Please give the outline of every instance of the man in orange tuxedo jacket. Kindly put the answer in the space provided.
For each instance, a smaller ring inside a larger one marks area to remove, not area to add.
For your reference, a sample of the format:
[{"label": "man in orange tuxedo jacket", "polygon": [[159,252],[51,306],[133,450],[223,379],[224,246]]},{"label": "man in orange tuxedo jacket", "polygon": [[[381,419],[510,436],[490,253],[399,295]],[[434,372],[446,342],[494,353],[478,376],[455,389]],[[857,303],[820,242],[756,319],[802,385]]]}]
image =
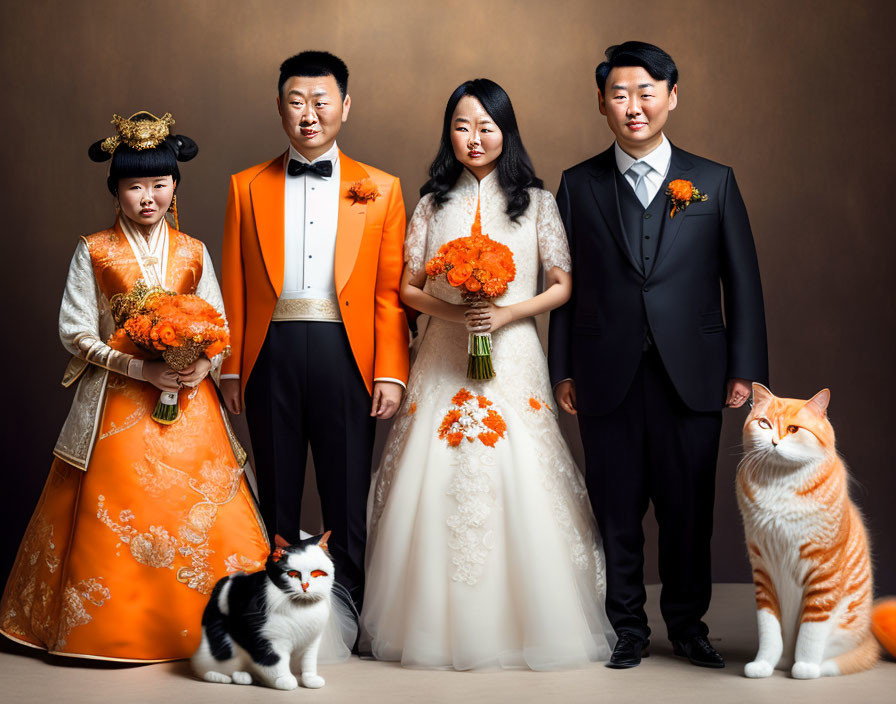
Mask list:
[{"label": "man in orange tuxedo jacket", "polygon": [[290,145],[288,152],[232,176],[224,234],[222,290],[230,326],[232,354],[222,367],[222,392],[229,411],[240,414],[245,403],[256,468],[261,508],[271,539],[277,533],[290,542],[298,541],[307,451],[312,450],[325,527],[333,532],[328,545],[336,566],[336,578],[360,609],[363,593],[366,510],[376,418],[388,419],[398,409],[408,373],[407,321],[399,300],[398,287],[402,269],[405,213],[399,179],[347,157],[336,147],[336,136],[349,115],[348,70],[341,60],[327,52],[303,52],[281,64],[277,105]]}]

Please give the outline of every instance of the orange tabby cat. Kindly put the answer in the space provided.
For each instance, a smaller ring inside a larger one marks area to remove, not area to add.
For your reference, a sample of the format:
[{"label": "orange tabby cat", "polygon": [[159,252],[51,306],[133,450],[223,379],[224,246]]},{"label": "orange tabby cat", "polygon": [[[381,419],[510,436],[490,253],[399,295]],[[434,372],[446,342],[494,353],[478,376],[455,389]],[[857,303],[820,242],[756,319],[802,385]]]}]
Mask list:
[{"label": "orange tabby cat", "polygon": [[847,469],[836,451],[834,431],[826,415],[831,393],[826,388],[807,401],[775,397],[766,387],[753,383],[754,406],[743,428],[745,455],[738,468],[737,493],[755,585],[760,646],[754,660],[745,666],[746,677],[768,677],[776,667],[790,667],[793,678],[805,679],[852,673],[871,668],[879,658],[879,647],[871,631],[872,576],[865,528],[857,508],[849,501]]}]

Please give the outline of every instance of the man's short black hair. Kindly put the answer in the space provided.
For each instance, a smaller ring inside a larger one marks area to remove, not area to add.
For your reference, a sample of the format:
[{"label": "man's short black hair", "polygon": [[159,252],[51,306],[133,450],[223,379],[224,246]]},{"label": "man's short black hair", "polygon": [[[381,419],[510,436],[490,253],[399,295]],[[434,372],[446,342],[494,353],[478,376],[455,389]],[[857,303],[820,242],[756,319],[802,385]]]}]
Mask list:
[{"label": "man's short black hair", "polygon": [[295,76],[308,77],[316,77],[332,75],[338,84],[343,101],[347,94],[347,88],[349,72],[345,63],[339,58],[329,52],[319,51],[305,51],[287,59],[281,64],[278,85],[278,93],[282,100],[282,89],[288,79]]},{"label": "man's short black hair", "polygon": [[636,41],[628,41],[622,44],[610,46],[605,52],[606,60],[597,66],[595,72],[596,83],[601,93],[605,93],[605,86],[608,75],[613,68],[629,66],[641,66],[656,80],[663,80],[667,82],[669,92],[678,83],[678,70],[671,56],[657,46],[648,43]]}]

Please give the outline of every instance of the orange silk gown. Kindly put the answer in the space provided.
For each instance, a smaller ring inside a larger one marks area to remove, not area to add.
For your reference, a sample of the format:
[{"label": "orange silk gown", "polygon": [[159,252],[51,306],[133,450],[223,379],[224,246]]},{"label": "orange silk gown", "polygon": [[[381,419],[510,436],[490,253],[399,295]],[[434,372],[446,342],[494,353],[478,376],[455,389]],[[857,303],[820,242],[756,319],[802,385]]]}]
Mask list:
[{"label": "orange silk gown", "polygon": [[[149,384],[110,372],[95,446],[86,473],[56,458],[20,548],[0,604],[0,632],[14,640],[58,654],[124,661],[157,661],[189,657],[200,643],[202,613],[216,580],[235,570],[254,571],[262,567],[269,550],[265,531],[233,446],[212,381],[206,378],[197,388],[180,392],[181,418],[169,427],[150,419],[160,392]],[[106,298],[128,290],[140,276],[139,266],[125,238],[112,229],[86,237],[98,285]],[[194,293],[202,271],[202,244],[172,229],[169,233],[168,288],[183,293]]]}]

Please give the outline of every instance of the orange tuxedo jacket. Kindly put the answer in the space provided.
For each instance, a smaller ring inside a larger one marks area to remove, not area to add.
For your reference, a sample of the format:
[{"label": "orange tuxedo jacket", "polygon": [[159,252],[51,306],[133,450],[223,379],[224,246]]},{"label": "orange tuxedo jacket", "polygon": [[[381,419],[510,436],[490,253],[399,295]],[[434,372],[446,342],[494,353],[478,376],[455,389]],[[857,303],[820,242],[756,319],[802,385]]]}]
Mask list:
[{"label": "orange tuxedo jacket", "polygon": [[[347,157],[340,151],[340,192],[334,269],[337,298],[352,352],[369,392],[376,377],[408,381],[408,333],[406,316],[400,304],[398,291],[403,263],[403,246],[406,216],[398,178]],[[265,339],[270,321],[284,283],[284,212],[285,154],[231,176],[223,240],[222,292],[230,327],[232,355],[222,365],[221,374],[239,374],[242,393]],[[352,183],[368,178],[375,183],[380,195],[372,201],[358,203],[348,194]]]}]

